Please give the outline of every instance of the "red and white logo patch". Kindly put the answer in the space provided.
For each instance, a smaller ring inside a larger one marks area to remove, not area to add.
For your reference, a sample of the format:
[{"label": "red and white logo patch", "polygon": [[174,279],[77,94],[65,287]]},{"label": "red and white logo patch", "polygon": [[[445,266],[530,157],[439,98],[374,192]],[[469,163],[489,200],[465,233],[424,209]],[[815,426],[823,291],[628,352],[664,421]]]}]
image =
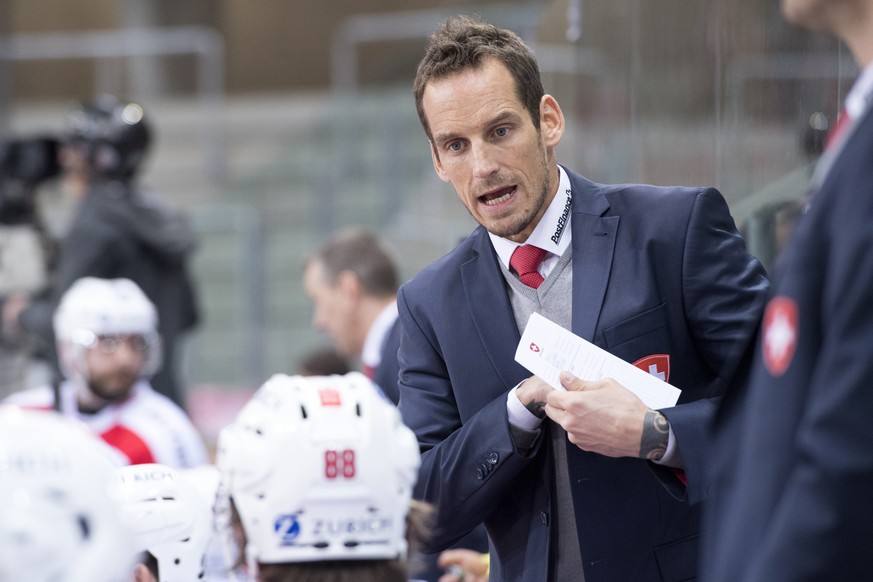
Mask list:
[{"label": "red and white logo patch", "polygon": [[660,379],[665,382],[669,382],[670,370],[670,358],[669,354],[653,354],[639,359],[633,363],[634,366]]},{"label": "red and white logo patch", "polygon": [[794,300],[783,296],[772,298],[768,303],[764,314],[763,327],[762,358],[767,369],[772,376],[780,376],[786,371],[792,360],[797,343],[798,333],[798,325],[797,306]]},{"label": "red and white logo patch", "polygon": [[325,407],[330,406],[341,406],[341,398],[340,393],[338,390],[331,388],[321,388],[319,391],[321,405]]}]

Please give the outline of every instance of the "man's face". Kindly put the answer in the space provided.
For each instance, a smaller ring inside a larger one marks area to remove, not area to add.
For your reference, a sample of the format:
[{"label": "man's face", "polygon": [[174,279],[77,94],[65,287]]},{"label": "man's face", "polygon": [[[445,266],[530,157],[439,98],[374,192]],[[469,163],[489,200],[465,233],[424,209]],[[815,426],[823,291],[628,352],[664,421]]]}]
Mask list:
[{"label": "man's face", "polygon": [[94,346],[88,348],[84,354],[87,365],[89,389],[97,396],[105,400],[118,401],[126,398],[141,374],[148,355],[149,344],[142,335],[113,335],[111,336],[99,336]]},{"label": "man's face", "polygon": [[563,117],[556,101],[548,95],[542,99],[540,116],[541,126],[538,131],[517,95],[513,78],[504,65],[497,60],[487,59],[478,68],[465,70],[427,84],[423,95],[422,104],[432,135],[432,156],[435,169],[440,178],[452,184],[462,202],[476,221],[492,233],[519,242],[524,242],[533,230],[551,201],[557,188],[558,173],[552,149],[560,140],[563,130]]},{"label": "man's face", "polygon": [[65,191],[70,193],[75,198],[81,198],[87,191],[91,178],[90,166],[88,159],[88,148],[84,143],[74,142],[63,146],[59,152],[58,160],[62,170],[62,183]]},{"label": "man's face", "polygon": [[315,328],[328,334],[337,350],[346,357],[357,357],[360,353],[360,348],[356,348],[355,335],[353,328],[355,305],[352,298],[340,279],[334,285],[328,281],[325,275],[323,266],[319,260],[312,260],[307,265],[304,271],[303,280],[304,289],[313,305],[313,318],[312,323]]}]

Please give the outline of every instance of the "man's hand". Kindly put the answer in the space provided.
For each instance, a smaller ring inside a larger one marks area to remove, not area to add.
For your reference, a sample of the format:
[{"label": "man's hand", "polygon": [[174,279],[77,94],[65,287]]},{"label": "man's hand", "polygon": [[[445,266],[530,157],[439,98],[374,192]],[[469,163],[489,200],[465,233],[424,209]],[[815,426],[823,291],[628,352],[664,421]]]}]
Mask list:
[{"label": "man's hand", "polygon": [[566,372],[561,372],[560,381],[567,391],[553,391],[547,395],[546,415],[566,430],[570,442],[582,449],[612,457],[635,457],[658,460],[664,456],[669,433],[669,422],[658,412],[650,409],[635,395],[612,379],[590,382],[581,380]]},{"label": "man's hand", "polygon": [[438,558],[437,565],[448,572],[439,578],[439,582],[487,582],[489,575],[489,567],[488,554],[484,554],[468,549],[450,549],[442,552]]}]

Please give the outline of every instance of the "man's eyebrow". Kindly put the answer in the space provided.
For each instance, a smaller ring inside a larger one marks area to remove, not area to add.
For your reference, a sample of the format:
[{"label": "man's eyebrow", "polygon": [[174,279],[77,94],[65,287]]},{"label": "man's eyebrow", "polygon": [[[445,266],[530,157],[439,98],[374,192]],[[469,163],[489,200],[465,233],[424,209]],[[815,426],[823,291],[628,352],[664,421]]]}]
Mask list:
[{"label": "man's eyebrow", "polygon": [[437,133],[433,135],[433,142],[438,145],[444,144],[457,138],[459,136],[453,132],[443,132],[441,133]]},{"label": "man's eyebrow", "polygon": [[[518,113],[513,111],[504,111],[499,113],[485,124],[483,125],[489,129],[510,121],[517,121],[520,117]],[[438,133],[433,134],[433,142],[438,145],[441,145],[459,138],[458,134],[452,131],[448,132]]]},{"label": "man's eyebrow", "polygon": [[488,125],[492,127],[499,125],[508,121],[514,121],[519,119],[519,115],[513,111],[503,111],[492,119]]}]

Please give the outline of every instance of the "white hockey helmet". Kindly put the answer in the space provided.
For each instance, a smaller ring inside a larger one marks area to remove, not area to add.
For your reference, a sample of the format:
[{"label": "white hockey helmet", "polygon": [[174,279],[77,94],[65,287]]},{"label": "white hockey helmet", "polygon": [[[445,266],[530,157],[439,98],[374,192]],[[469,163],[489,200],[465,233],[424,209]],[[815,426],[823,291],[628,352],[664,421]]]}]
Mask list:
[{"label": "white hockey helmet", "polygon": [[134,533],[138,551],[147,551],[157,560],[159,582],[188,582],[204,578],[204,557],[212,535],[213,507],[218,481],[217,471],[213,467],[214,481],[211,496],[194,481],[195,477],[186,473],[190,470],[175,469],[159,464],[140,464],[120,468],[116,471],[124,515]]},{"label": "white hockey helmet", "polygon": [[112,489],[114,470],[106,445],[78,422],[50,411],[23,410],[10,405],[0,405],[0,581],[57,582],[112,582],[129,580],[136,554]]},{"label": "white hockey helmet", "polygon": [[146,378],[157,372],[161,362],[161,346],[158,334],[158,320],[156,308],[139,287],[130,279],[102,279],[91,277],[83,277],[72,284],[62,297],[53,317],[54,330],[62,370],[67,378],[75,379],[81,376],[87,379],[87,367],[84,360],[84,351],[97,346],[99,336],[128,335],[140,335],[146,340],[147,355],[142,374]]},{"label": "white hockey helmet", "polygon": [[247,540],[246,553],[249,562],[272,563],[404,558],[407,552],[406,518],[420,460],[416,437],[401,421],[399,413],[361,373],[351,373],[344,376],[311,377],[275,375],[262,386],[240,412],[234,422],[220,432],[218,443],[218,466],[223,478],[220,491],[230,497],[238,511]]}]

